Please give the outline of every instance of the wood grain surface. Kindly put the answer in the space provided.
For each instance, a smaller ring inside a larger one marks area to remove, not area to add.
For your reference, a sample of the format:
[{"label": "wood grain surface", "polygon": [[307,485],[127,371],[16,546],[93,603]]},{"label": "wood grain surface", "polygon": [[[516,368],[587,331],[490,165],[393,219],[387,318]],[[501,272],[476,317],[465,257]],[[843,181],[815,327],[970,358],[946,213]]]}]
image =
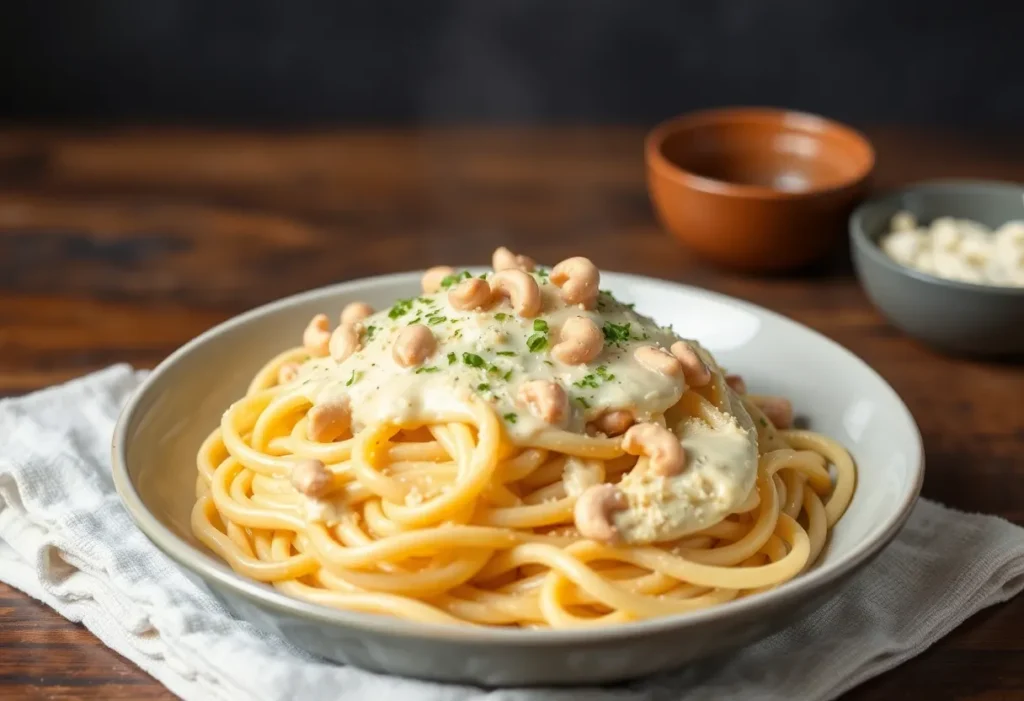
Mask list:
[{"label": "wood grain surface", "polygon": [[[20,394],[121,361],[150,368],[185,341],[238,312],[295,292],[346,279],[442,264],[479,263],[502,243],[549,263],[583,252],[604,268],[686,282],[756,302],[821,331],[856,353],[885,377],[909,405],[924,434],[928,468],[923,494],[962,509],[995,513],[1024,525],[1024,371],[1020,364],[945,358],[908,339],[880,319],[857,284],[844,249],[812,271],[760,279],[713,270],[680,249],[655,225],[644,187],[641,131],[630,129],[351,131],[311,133],[0,129],[0,395]],[[0,585],[0,699],[166,699],[172,694],[83,629],[9,587]],[[921,656],[848,694],[848,699],[902,699],[910,690],[927,699],[1024,699],[1024,596],[978,614]],[[945,134],[894,128],[868,130],[880,156],[876,186],[885,187],[931,177],[966,176],[1024,181],[1024,134]]]}]

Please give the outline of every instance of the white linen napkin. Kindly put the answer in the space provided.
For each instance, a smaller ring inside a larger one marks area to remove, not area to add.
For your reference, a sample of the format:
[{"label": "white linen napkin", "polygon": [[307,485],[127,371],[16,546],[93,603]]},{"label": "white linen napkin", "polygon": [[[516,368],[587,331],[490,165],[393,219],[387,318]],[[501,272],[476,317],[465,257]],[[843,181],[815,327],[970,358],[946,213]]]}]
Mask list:
[{"label": "white linen napkin", "polygon": [[539,701],[655,699],[800,699],[806,701],[830,699],[918,654],[977,611],[1015,596],[1024,586],[1024,530],[997,517],[962,513],[922,499],[898,539],[836,598],[808,618],[775,635],[730,656],[727,661],[606,688],[490,690],[393,678],[318,660],[230,615],[206,592],[193,584],[135,528],[113,489],[108,448],[118,412],[145,375],[126,366],[116,366],[60,386],[0,404],[0,579],[42,601],[72,621],[80,622],[113,649],[130,659],[185,700],[396,699],[415,701]]}]

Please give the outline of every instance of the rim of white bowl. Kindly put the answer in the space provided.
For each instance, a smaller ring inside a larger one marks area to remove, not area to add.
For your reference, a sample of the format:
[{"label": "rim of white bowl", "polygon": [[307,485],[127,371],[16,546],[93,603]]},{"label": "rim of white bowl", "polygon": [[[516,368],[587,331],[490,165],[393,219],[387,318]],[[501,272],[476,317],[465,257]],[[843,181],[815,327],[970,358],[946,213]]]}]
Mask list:
[{"label": "rim of white bowl", "polygon": [[[837,560],[817,567],[772,590],[693,612],[602,627],[549,630],[523,630],[421,623],[381,615],[336,609],[286,595],[265,584],[241,576],[211,555],[185,541],[159,521],[145,505],[129,475],[126,454],[126,432],[140,403],[161,376],[181,358],[211,338],[261,316],[292,305],[358,290],[402,284],[418,285],[422,270],[363,278],[306,291],[265,304],[227,320],[196,337],[168,356],[149,374],[124,407],[115,426],[111,448],[114,484],[126,509],[137,526],[161,550],[181,566],[202,578],[264,607],[321,624],[337,625],[388,636],[460,643],[488,643],[530,646],[620,640],[707,623],[717,619],[769,611],[812,594],[847,574],[882,550],[902,528],[916,503],[924,479],[924,451],[920,432],[908,408],[885,380],[851,351],[812,329],[757,305],[691,286],[638,275],[602,271],[602,276],[617,283],[660,286],[725,303],[802,328],[853,362],[860,364],[884,386],[914,432],[916,458],[909,485],[897,508],[887,516],[880,529]],[[464,266],[456,269],[484,269],[477,266]]]}]

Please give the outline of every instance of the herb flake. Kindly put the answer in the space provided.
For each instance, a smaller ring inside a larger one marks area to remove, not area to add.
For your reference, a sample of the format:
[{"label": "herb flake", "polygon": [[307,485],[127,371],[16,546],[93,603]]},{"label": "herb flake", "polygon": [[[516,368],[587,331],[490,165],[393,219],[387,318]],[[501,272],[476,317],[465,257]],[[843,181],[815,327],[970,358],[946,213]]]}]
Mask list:
[{"label": "herb flake", "polygon": [[398,300],[391,308],[388,313],[388,317],[392,319],[396,319],[404,315],[410,311],[410,310],[415,299],[408,299]]},{"label": "herb flake", "polygon": [[480,368],[485,367],[486,363],[482,357],[478,355],[466,352],[462,353],[462,359],[463,363],[472,367]]},{"label": "herb flake", "polygon": [[605,338],[606,342],[616,344],[624,343],[630,339],[630,323],[620,324],[616,324],[612,322],[605,322],[602,330]]},{"label": "herb flake", "polygon": [[543,334],[537,333],[530,336],[527,340],[527,346],[530,351],[535,353],[543,351],[548,345],[548,338]]},{"label": "herb flake", "polygon": [[442,280],[441,285],[442,289],[447,289],[464,279],[472,277],[470,271],[464,271],[447,276]]}]

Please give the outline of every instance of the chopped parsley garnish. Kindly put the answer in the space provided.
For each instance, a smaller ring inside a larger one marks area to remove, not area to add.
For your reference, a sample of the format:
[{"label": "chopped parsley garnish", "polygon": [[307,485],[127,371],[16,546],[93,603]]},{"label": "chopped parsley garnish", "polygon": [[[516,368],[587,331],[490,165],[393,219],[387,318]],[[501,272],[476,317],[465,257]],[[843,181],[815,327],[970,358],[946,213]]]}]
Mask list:
[{"label": "chopped parsley garnish", "polygon": [[433,326],[447,321],[446,317],[434,315],[427,318],[427,324]]},{"label": "chopped parsley garnish", "polygon": [[472,353],[464,352],[462,356],[463,363],[472,367],[481,368],[486,366],[484,359],[480,356]]},{"label": "chopped parsley garnish", "polygon": [[500,375],[502,371],[497,365],[491,364],[488,368],[488,372],[491,374]]},{"label": "chopped parsley garnish", "polygon": [[479,274],[478,278],[482,280],[486,280],[487,274],[486,272]]},{"label": "chopped parsley garnish", "polygon": [[584,408],[589,408],[590,406],[589,402],[585,398],[577,396],[574,399],[578,404]]},{"label": "chopped parsley garnish", "polygon": [[353,371],[349,379],[346,381],[345,386],[350,386],[357,382],[362,378],[363,372]]},{"label": "chopped parsley garnish", "polygon": [[372,341],[377,330],[377,326],[370,325],[364,329],[365,335],[366,333],[366,338],[367,342]]},{"label": "chopped parsley garnish", "polygon": [[472,277],[471,273],[468,271],[464,271],[447,276],[442,280],[441,285],[442,289],[447,289],[464,279]]},{"label": "chopped parsley garnish", "polygon": [[610,322],[605,322],[603,329],[603,334],[607,342],[612,343],[623,343],[630,340],[630,323],[621,324],[617,324]]},{"label": "chopped parsley garnish", "polygon": [[415,374],[434,373],[441,371],[438,367],[434,366],[424,366],[419,368],[415,372]]},{"label": "chopped parsley garnish", "polygon": [[517,355],[517,353],[513,351],[498,351],[497,354],[498,356],[513,357]]},{"label": "chopped parsley garnish", "polygon": [[608,373],[606,366],[602,365],[595,369],[596,374],[588,374],[573,384],[573,386],[581,388],[598,388],[601,382],[608,382],[615,379],[615,375]]},{"label": "chopped parsley garnish", "polygon": [[449,365],[451,365],[455,363],[457,359],[456,353],[452,352],[447,353],[447,357]]},{"label": "chopped parsley garnish", "polygon": [[506,381],[508,381],[511,377],[513,373],[513,369],[509,369],[503,376],[502,379]]},{"label": "chopped parsley garnish", "polygon": [[548,345],[548,339],[544,334],[536,333],[527,338],[527,346],[530,351],[535,353],[544,350]]},{"label": "chopped parsley garnish", "polygon": [[415,299],[403,299],[397,301],[389,311],[388,316],[392,319],[396,319],[404,315],[409,312]]},{"label": "chopped parsley garnish", "polygon": [[547,322],[541,319],[535,319],[533,323],[533,331],[538,332],[546,333],[550,330]]},{"label": "chopped parsley garnish", "polygon": [[503,321],[507,319],[509,315],[503,312],[499,312],[494,314],[494,316],[495,320],[499,321]]},{"label": "chopped parsley garnish", "polygon": [[511,424],[515,424],[517,420],[517,415],[514,413],[507,413],[503,415],[504,420]]},{"label": "chopped parsley garnish", "polygon": [[542,268],[538,268],[534,273],[543,280],[548,278],[549,274],[547,270]]},{"label": "chopped parsley garnish", "polygon": [[549,366],[554,366],[554,362],[547,360],[542,361]]},{"label": "chopped parsley garnish", "polygon": [[476,386],[478,391],[485,392],[490,391],[490,385],[487,383],[482,383]]},{"label": "chopped parsley garnish", "polygon": [[769,425],[764,417],[760,417],[759,419],[759,423],[760,423],[762,427],[766,427]]},{"label": "chopped parsley garnish", "polygon": [[421,303],[429,305],[434,303],[434,300],[424,297],[419,297],[415,300]]}]

